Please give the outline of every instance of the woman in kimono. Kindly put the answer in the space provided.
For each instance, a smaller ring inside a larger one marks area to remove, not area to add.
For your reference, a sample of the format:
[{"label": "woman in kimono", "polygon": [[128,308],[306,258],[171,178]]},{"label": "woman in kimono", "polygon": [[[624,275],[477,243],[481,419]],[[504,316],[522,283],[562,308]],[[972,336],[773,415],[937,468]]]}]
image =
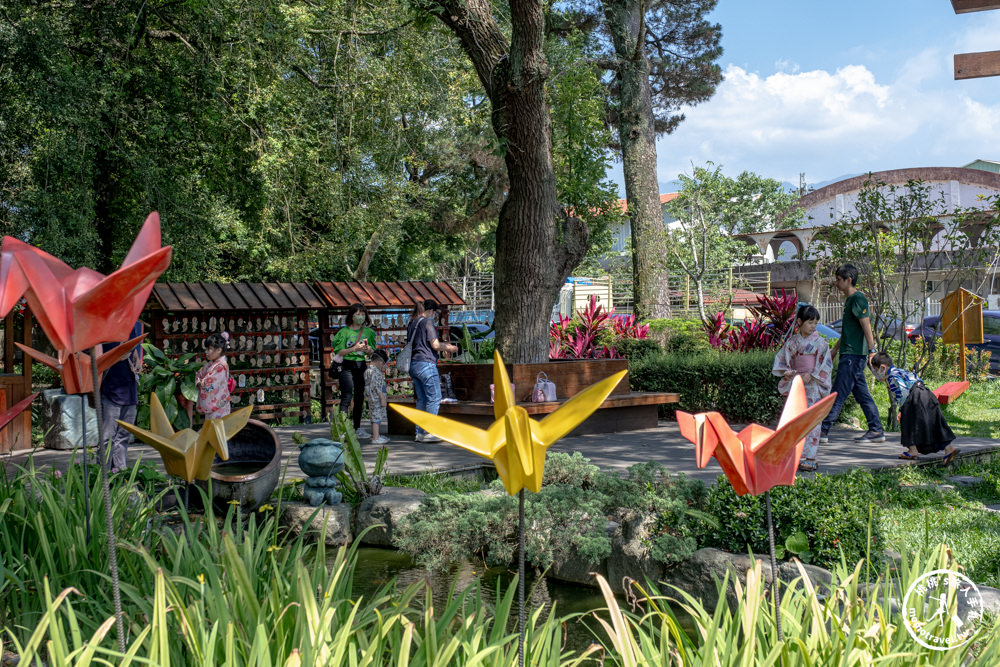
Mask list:
[{"label": "woman in kimono", "polygon": [[[803,378],[808,405],[812,405],[831,393],[833,365],[828,343],[816,331],[820,316],[816,307],[804,305],[799,308],[796,318],[796,332],[789,336],[775,358],[772,374],[781,377],[778,388],[783,397],[788,395],[793,380],[797,375]],[[799,470],[805,472],[817,471],[817,456],[821,425],[818,426],[806,436]]]}]

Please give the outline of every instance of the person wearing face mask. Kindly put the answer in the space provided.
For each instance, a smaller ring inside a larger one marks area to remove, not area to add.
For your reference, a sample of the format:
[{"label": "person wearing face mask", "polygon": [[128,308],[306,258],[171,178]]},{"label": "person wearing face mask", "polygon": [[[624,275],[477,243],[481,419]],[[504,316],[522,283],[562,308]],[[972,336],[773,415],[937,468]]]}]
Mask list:
[{"label": "person wearing face mask", "polygon": [[338,379],[341,395],[340,412],[347,413],[353,400],[352,420],[358,438],[370,438],[372,433],[360,428],[364,402],[363,399],[365,386],[364,375],[367,366],[366,359],[371,350],[375,349],[376,341],[375,331],[371,329],[367,309],[361,303],[355,303],[349,307],[346,317],[347,326],[343,327],[335,334],[332,345],[335,354],[343,358]]},{"label": "person wearing face mask", "polygon": [[[413,381],[416,409],[436,415],[441,403],[441,390],[437,362],[440,352],[458,352],[458,346],[446,343],[439,339],[436,324],[439,317],[440,306],[436,301],[429,299],[424,301],[421,315],[410,322],[407,332],[407,341],[411,343],[412,353],[409,373]],[[416,427],[416,438],[417,442],[439,442],[441,439]]]},{"label": "person wearing face mask", "polygon": [[901,443],[906,449],[898,458],[906,460],[917,460],[920,454],[929,454],[945,450],[943,461],[946,465],[960,451],[951,444],[956,437],[945,419],[936,396],[928,389],[916,374],[894,366],[888,353],[878,352],[872,357],[871,366],[876,380],[885,383],[894,396],[900,411]]}]

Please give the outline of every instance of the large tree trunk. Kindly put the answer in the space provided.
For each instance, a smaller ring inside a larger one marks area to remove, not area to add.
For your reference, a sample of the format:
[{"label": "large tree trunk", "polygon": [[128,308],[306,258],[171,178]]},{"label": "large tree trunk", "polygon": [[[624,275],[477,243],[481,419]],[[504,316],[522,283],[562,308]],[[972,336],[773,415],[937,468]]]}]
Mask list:
[{"label": "large tree trunk", "polygon": [[544,5],[538,0],[511,0],[511,40],[509,47],[491,12],[489,0],[446,0],[440,3],[443,12],[434,11],[434,3],[425,3],[460,39],[491,101],[493,128],[506,152],[504,157],[509,179],[509,194],[499,214],[495,267],[496,289],[496,345],[506,361],[516,363],[536,363],[548,360],[548,324],[561,284],[586,253],[588,230],[578,218],[568,218],[558,205],[551,149],[550,119],[544,84],[549,72],[544,52]]},{"label": "large tree trunk", "polygon": [[665,229],[659,195],[653,107],[649,76],[650,68],[643,46],[644,30],[642,20],[643,8],[639,0],[620,0],[605,3],[605,13],[619,63],[617,74],[620,106],[618,121],[618,131],[622,152],[624,178],[633,247],[633,270],[634,312],[639,319],[667,317],[670,313],[667,279]]}]

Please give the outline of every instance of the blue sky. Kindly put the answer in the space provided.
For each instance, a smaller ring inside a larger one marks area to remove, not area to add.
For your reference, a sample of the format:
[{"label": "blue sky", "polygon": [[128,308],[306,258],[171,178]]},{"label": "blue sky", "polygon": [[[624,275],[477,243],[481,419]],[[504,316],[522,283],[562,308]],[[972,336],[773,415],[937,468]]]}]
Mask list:
[{"label": "blue sky", "polygon": [[[721,0],[712,18],[722,25],[724,53],[720,62],[727,76],[711,100],[684,110],[687,118],[677,131],[658,140],[658,179],[663,184],[709,160],[723,165],[723,172],[732,177],[745,170],[797,184],[800,171],[812,185],[852,173],[921,166],[960,166],[978,158],[1000,160],[1000,77],[954,81],[952,54],[1000,49],[1000,11],[955,15],[949,0],[843,0],[820,2],[813,0]],[[617,163],[609,175],[621,184],[621,167]]]}]

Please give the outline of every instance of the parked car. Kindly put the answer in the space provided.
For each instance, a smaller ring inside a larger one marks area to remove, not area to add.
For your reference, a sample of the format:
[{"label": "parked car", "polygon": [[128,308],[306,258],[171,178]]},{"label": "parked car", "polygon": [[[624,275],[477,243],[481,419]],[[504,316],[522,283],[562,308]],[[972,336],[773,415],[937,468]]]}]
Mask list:
[{"label": "parked car", "polygon": [[[990,373],[995,374],[1000,373],[1000,310],[983,310],[983,333],[984,343],[967,345],[970,349],[989,351],[991,355],[990,362]],[[942,334],[940,327],[940,315],[926,317],[915,333],[929,343],[933,344]]]},{"label": "parked car", "polygon": [[[917,336],[916,325],[906,324],[900,319],[891,319],[881,336],[884,339],[892,339],[899,340],[900,327],[904,327],[907,336],[912,342]],[[842,324],[842,320],[839,319],[830,323],[829,327],[841,333]]]},{"label": "parked car", "polygon": [[826,325],[818,324],[816,331],[821,335],[830,340],[834,340],[835,341],[839,339],[841,335],[840,331]]},{"label": "parked car", "polygon": [[[490,325],[478,323],[464,323],[464,326],[468,328],[471,337],[473,341],[477,341],[485,339],[493,339],[496,334]],[[457,343],[462,340],[463,332],[463,323],[451,323],[449,330],[450,339],[453,343]]]}]

